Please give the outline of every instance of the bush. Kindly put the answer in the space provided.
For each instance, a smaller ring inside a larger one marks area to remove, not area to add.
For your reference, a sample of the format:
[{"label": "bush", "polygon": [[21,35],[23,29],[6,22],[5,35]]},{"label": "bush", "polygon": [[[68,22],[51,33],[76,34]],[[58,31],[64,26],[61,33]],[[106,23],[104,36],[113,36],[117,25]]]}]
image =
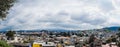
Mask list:
[{"label": "bush", "polygon": [[0,47],[13,47],[13,46],[8,44],[4,41],[0,41]]},{"label": "bush", "polygon": [[107,41],[106,39],[106,43],[110,43],[111,41],[111,39],[108,39]]}]

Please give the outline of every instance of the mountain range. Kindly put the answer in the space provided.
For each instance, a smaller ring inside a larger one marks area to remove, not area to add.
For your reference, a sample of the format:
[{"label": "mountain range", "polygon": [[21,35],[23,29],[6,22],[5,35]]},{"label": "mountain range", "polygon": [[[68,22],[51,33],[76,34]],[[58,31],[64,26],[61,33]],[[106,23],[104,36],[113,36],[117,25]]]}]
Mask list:
[{"label": "mountain range", "polygon": [[115,26],[113,27],[106,27],[102,29],[106,29],[112,31],[119,31],[120,30],[120,26]]},{"label": "mountain range", "polygon": [[[120,28],[120,26],[115,26],[111,27],[106,27],[99,30],[103,30],[106,29],[104,30],[114,31],[118,31]],[[79,31],[77,30],[71,30],[59,29],[43,29],[48,31],[53,31],[60,32],[58,31],[62,32],[67,31],[65,32],[70,31]],[[43,30],[41,29],[36,29],[38,30],[17,30],[20,31],[31,31],[29,32],[33,31],[37,31],[35,32]],[[8,30],[0,30],[0,32],[6,32]],[[91,30],[93,30],[92,28]]]}]

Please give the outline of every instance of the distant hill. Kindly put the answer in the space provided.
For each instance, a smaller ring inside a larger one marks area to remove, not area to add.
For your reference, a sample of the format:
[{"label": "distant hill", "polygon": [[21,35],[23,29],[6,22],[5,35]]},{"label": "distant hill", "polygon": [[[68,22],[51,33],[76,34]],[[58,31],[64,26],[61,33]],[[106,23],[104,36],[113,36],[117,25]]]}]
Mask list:
[{"label": "distant hill", "polygon": [[[71,32],[75,31],[73,32],[77,31],[79,30],[69,30],[61,29],[37,29],[33,30],[18,30],[18,32],[36,32],[34,31],[38,32],[42,30],[45,30],[53,32],[55,31],[56,32],[68,32],[71,31]],[[118,31],[118,30],[120,27],[120,26],[113,26],[111,27],[107,27],[99,29],[100,30],[105,30],[103,29],[107,30],[105,29],[112,31]],[[8,30],[4,29],[1,29],[0,33],[1,32],[6,32]],[[89,31],[87,30],[80,30],[79,31]],[[93,30],[99,30],[97,29],[90,29]]]},{"label": "distant hill", "polygon": [[116,26],[112,27],[107,27],[102,29],[106,29],[112,31],[118,31],[118,30],[120,27]]}]

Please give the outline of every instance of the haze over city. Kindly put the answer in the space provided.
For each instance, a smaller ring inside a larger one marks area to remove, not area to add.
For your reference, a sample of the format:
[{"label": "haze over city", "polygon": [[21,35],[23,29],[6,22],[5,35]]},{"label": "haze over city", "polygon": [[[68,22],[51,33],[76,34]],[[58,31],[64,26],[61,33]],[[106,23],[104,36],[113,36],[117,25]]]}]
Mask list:
[{"label": "haze over city", "polygon": [[81,30],[96,29],[107,27],[116,26],[120,26],[120,21],[119,23],[120,17],[120,0],[17,0],[19,1],[15,3],[13,7],[9,10],[9,13],[5,20],[1,22],[0,27],[1,30],[26,30],[43,29],[68,29],[70,30],[75,29],[73,30],[77,29]]}]

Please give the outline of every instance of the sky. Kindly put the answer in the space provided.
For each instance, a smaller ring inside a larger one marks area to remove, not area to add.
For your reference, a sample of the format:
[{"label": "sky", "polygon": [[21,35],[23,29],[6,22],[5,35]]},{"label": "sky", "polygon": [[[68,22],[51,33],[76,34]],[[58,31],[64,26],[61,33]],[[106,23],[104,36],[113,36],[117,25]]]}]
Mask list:
[{"label": "sky", "polygon": [[120,0],[18,0],[18,2],[16,2],[14,6],[9,10],[9,13],[7,17],[4,21],[1,21],[0,28],[0,30],[27,30],[44,29],[60,29],[77,30],[83,30],[94,29],[98,29],[106,27],[116,26],[120,26],[120,21],[119,23],[120,17]]}]

